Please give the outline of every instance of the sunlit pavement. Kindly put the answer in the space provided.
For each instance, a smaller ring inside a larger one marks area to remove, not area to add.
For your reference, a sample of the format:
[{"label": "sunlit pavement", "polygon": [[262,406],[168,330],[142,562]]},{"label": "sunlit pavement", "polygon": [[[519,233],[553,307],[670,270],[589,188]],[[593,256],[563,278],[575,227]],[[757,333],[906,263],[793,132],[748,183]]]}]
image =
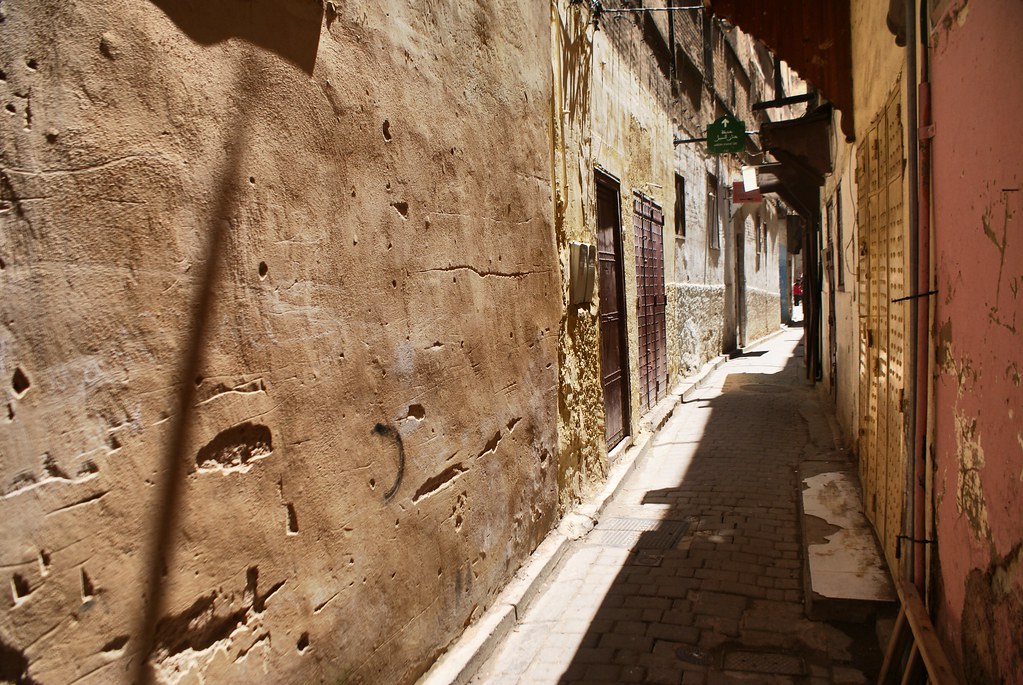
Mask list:
[{"label": "sunlit pavement", "polygon": [[720,367],[697,394],[678,408],[589,534],[573,543],[541,593],[472,681],[476,683],[864,683],[875,677],[880,658],[872,622],[825,623],[809,620],[804,610],[803,551],[799,521],[797,468],[802,458],[835,449],[831,419],[805,380],[800,328],[793,328]]}]

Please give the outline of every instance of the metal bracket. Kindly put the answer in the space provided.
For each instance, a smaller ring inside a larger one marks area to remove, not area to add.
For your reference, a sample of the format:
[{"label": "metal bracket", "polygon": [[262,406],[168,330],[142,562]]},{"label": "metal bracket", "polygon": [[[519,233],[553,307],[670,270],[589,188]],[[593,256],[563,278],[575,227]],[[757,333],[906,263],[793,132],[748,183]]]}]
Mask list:
[{"label": "metal bracket", "polygon": [[674,146],[677,146],[681,144],[684,144],[700,142],[704,142],[708,139],[705,137],[700,137],[684,139],[679,138],[675,137],[673,141]]},{"label": "metal bracket", "polygon": [[918,544],[936,544],[937,540],[927,539],[918,539],[911,536],[903,535],[897,535],[896,557],[897,559],[901,558],[902,541],[906,541]]},{"label": "metal bracket", "polygon": [[918,132],[918,138],[921,140],[929,140],[935,137],[936,133],[936,127],[933,123],[928,125],[919,127]]},{"label": "metal bracket", "polygon": [[917,299],[937,294],[939,292],[936,290],[931,290],[926,292],[913,294],[899,298],[893,299],[892,298],[891,303],[895,303],[904,301],[912,299]]}]

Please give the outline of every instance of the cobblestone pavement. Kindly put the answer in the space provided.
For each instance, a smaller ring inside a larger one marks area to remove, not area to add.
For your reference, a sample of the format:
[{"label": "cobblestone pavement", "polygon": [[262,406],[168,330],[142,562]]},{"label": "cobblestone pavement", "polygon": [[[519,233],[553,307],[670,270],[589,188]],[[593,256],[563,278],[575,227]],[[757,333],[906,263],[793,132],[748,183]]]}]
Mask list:
[{"label": "cobblestone pavement", "polygon": [[836,448],[827,410],[804,380],[801,329],[790,329],[758,348],[724,364],[695,396],[677,409],[588,535],[574,542],[513,631],[475,676],[472,683],[670,683],[675,684],[764,683],[855,684],[874,679],[881,658],[871,624],[811,622],[804,613],[802,548],[799,523],[797,467],[801,459]]}]

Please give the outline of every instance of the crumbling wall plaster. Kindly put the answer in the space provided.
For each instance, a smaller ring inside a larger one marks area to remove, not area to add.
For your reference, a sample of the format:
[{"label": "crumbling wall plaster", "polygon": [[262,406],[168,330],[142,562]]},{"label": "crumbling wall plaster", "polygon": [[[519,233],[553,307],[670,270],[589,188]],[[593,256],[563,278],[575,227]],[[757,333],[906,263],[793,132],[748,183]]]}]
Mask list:
[{"label": "crumbling wall plaster", "polygon": [[669,302],[668,310],[673,322],[672,327],[677,333],[675,340],[682,375],[693,375],[706,363],[721,353],[722,343],[721,312],[724,306],[724,286],[687,283],[672,283],[667,286]]},{"label": "crumbling wall plaster", "polygon": [[779,330],[780,324],[780,297],[778,293],[752,287],[748,287],[745,292],[746,298],[747,326],[747,341],[752,342]]},{"label": "crumbling wall plaster", "polygon": [[[41,683],[124,681],[145,640],[138,630],[148,565],[165,563],[166,602],[156,627],[153,667],[163,682],[411,682],[489,601],[552,526],[557,517],[559,266],[552,222],[548,130],[551,78],[547,8],[532,4],[442,0],[418,7],[261,0],[198,4],[3,0],[1,91],[5,104],[0,182],[0,375],[3,379],[0,572],[11,595],[0,611],[4,678]],[[184,387],[192,388],[176,527],[163,561],[146,556],[158,519],[168,451]],[[217,250],[198,375],[180,375],[206,265]]]},{"label": "crumbling wall plaster", "polygon": [[593,301],[585,305],[570,305],[570,240],[596,245],[595,210],[595,191],[590,142],[592,70],[592,25],[582,8],[562,2],[551,2],[552,58],[554,76],[551,118],[552,177],[555,183],[554,222],[560,256],[562,313],[559,331],[559,409],[558,418],[560,510],[564,511],[581,500],[604,480],[608,467],[604,431],[604,410],[599,351],[599,283],[595,283]]}]

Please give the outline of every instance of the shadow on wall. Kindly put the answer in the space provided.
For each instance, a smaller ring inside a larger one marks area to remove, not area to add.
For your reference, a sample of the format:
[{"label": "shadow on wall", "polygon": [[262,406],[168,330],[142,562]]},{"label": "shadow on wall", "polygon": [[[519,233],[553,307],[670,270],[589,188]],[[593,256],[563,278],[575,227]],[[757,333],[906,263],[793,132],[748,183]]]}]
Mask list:
[{"label": "shadow on wall", "polygon": [[319,0],[152,0],[150,1],[193,40],[203,45],[212,45],[234,38],[243,40],[273,53],[290,62],[308,74],[313,74],[324,10]]},{"label": "shadow on wall", "polygon": [[582,117],[584,121],[589,119],[591,80],[592,48],[593,44],[588,32],[589,23],[581,12],[570,12],[564,22],[558,20],[556,28],[558,32],[558,44],[562,47],[561,68],[560,78],[565,100],[565,106],[570,122],[575,122],[577,118]]},{"label": "shadow on wall", "polygon": [[[183,482],[187,474],[185,453],[194,429],[196,384],[188,381],[179,382],[172,423],[162,455],[162,477],[155,491],[143,573],[144,590],[137,614],[136,634],[140,636],[130,682],[143,685],[154,681],[152,656],[157,643],[158,627],[166,607],[167,588],[174,571],[174,552],[178,541]],[[313,73],[323,12],[318,0],[287,0],[278,4],[273,0],[152,0],[191,39],[209,46],[236,37],[291,62],[308,74]],[[225,252],[231,252],[234,239],[227,218],[238,209],[237,187],[242,163],[249,145],[249,123],[244,103],[258,96],[261,62],[250,56],[234,65],[235,91],[242,100],[242,114],[234,124],[233,139],[228,142],[212,195],[216,198],[202,231],[206,241],[189,307],[190,326],[181,333],[182,344],[175,379],[197,379],[203,363],[212,325],[211,316],[217,293],[216,283]]]}]

